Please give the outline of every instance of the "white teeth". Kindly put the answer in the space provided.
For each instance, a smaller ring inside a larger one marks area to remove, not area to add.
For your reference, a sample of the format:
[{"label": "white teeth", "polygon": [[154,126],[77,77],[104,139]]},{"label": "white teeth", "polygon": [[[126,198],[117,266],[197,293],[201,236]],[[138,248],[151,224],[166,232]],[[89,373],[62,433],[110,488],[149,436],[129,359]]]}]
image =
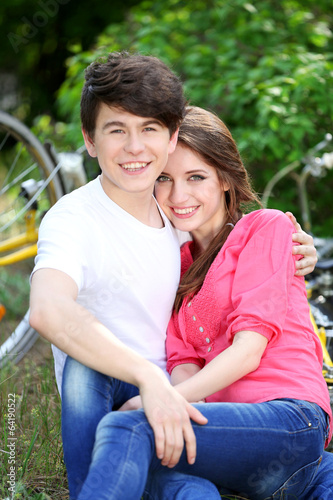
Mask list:
[{"label": "white teeth", "polygon": [[129,171],[135,171],[145,167],[149,163],[145,162],[132,162],[134,163],[122,164],[121,167]]},{"label": "white teeth", "polygon": [[178,214],[188,214],[194,211],[198,207],[193,207],[189,208],[179,209],[173,208],[173,210]]}]

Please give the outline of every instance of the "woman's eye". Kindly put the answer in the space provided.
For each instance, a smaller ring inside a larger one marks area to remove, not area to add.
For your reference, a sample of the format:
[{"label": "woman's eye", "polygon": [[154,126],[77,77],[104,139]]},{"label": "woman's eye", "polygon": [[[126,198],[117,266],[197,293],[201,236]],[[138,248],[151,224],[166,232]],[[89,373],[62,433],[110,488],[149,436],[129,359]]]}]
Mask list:
[{"label": "woman's eye", "polygon": [[200,175],[192,175],[190,178],[190,180],[194,181],[198,181],[203,180],[206,178]]},{"label": "woman's eye", "polygon": [[157,179],[156,181],[159,182],[165,182],[170,180],[170,178],[164,175],[160,175]]}]

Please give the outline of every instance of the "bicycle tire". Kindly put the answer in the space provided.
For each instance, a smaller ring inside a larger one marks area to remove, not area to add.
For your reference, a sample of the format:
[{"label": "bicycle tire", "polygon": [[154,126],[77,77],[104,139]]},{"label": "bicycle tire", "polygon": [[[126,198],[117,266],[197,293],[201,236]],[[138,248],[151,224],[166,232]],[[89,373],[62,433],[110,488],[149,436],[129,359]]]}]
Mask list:
[{"label": "bicycle tire", "polygon": [[[29,202],[18,194],[23,181],[28,181],[32,179],[34,183],[41,183],[32,206],[37,207],[38,223],[44,214],[64,193],[60,173],[56,170],[54,161],[39,140],[26,125],[7,113],[0,110],[0,171],[5,180],[0,185],[1,202],[0,209],[0,243],[16,233],[22,224],[22,220],[29,207]],[[28,321],[29,285],[29,278],[33,265],[33,257],[19,263],[15,263],[4,266],[0,263],[0,304],[3,304],[6,315],[0,322],[0,368],[9,362],[16,363],[26,354],[38,338],[37,332],[31,328]],[[12,312],[7,315],[7,306],[11,308],[11,302],[16,303],[15,293],[20,295],[19,302],[19,312],[17,318],[11,319],[17,314]],[[12,285],[19,276],[18,284]],[[7,160],[11,166],[6,166]]]}]

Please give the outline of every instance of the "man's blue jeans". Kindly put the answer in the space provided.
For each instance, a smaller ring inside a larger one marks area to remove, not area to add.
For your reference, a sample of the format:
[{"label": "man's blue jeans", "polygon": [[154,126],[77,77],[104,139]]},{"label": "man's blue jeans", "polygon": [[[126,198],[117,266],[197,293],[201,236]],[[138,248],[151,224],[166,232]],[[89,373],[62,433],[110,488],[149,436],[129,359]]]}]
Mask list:
[{"label": "man's blue jeans", "polygon": [[[193,423],[197,441],[197,458],[194,465],[188,465],[184,451],[179,463],[170,473],[174,471],[203,477],[214,483],[225,493],[237,493],[252,500],[276,499],[311,499],[307,494],[315,482],[322,460],[324,443],[328,433],[327,415],[315,404],[302,401],[285,399],[255,404],[229,403],[200,404],[199,409],[208,419],[208,424],[201,426]],[[162,467],[155,453],[154,438],[152,430],[142,410],[126,412],[112,412],[105,416],[98,425],[92,463],[86,480],[79,496],[79,500],[139,500],[144,491],[149,470],[152,478],[154,474],[167,476],[167,469]],[[318,497],[322,500],[330,497]]]},{"label": "man's blue jeans", "polygon": [[[109,377],[95,371],[68,357],[66,361],[63,377],[62,390],[62,430],[64,457],[67,471],[70,495],[71,500],[76,499],[86,478],[92,458],[92,453],[95,441],[95,433],[98,424],[103,417],[113,410],[117,410],[122,404],[132,397],[138,395],[138,389],[134,386]],[[150,482],[149,490],[145,491],[145,500],[169,500],[173,499],[182,500],[199,500],[203,498],[207,500],[220,499],[217,487],[204,478],[189,477],[185,474],[177,473],[169,475],[165,480],[163,470],[158,479]],[[99,496],[95,494],[94,500],[98,500]]]}]

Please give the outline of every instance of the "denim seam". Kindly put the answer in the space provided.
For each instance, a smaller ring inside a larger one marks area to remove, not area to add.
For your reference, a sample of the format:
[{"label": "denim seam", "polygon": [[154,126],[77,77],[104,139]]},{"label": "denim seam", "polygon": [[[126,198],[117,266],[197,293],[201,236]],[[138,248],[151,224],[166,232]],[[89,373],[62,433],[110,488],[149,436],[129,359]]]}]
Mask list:
[{"label": "denim seam", "polygon": [[111,377],[107,377],[105,381],[105,412],[108,413],[113,410],[113,404],[111,408],[110,409],[111,394],[112,383],[111,382]]},{"label": "denim seam", "polygon": [[[129,444],[128,444],[126,457],[124,461],[124,465],[122,468],[121,472],[118,477],[118,485],[116,485],[115,484],[114,492],[121,495],[122,493],[118,486],[121,482],[123,477],[126,472],[129,465],[128,460],[129,456],[132,454],[131,451],[132,442],[136,434],[138,434],[141,436],[144,434],[139,434],[141,433],[136,430],[142,427],[150,427],[149,423],[147,422],[140,422],[140,423],[133,425],[132,430],[130,437]],[[142,494],[143,493],[145,484],[144,482]],[[117,496],[114,498],[121,498],[121,496]],[[149,435],[149,433],[146,434]]]},{"label": "denim seam", "polygon": [[[295,402],[295,400],[287,400],[286,398],[285,402],[289,404],[295,410],[296,410],[299,415],[306,423],[308,427],[299,430],[294,433],[302,432],[303,430],[314,429],[319,429],[322,421],[322,419],[319,413],[319,407],[314,403],[307,402],[305,401],[299,400],[299,402]],[[307,409],[313,413],[313,418],[310,420],[306,413],[303,409]]]},{"label": "denim seam", "polygon": [[[313,426],[313,422],[309,420],[308,416],[306,414],[303,410],[304,409],[308,409],[310,408],[306,405],[295,405],[295,408],[297,408],[299,412],[304,418],[308,424],[309,425],[310,423],[312,427]],[[317,420],[317,427],[319,427],[320,416],[317,409],[311,405],[311,407],[315,415],[315,417]]]},{"label": "denim seam", "polygon": [[[264,500],[278,500],[284,498],[284,496],[282,497],[288,490],[290,486],[290,485],[285,486],[286,484],[302,470],[312,465],[314,466],[316,463],[316,473],[318,469],[322,459],[322,454],[319,458],[305,465],[293,473],[283,485],[275,492],[271,496]],[[311,483],[315,472],[312,472],[312,478],[310,483],[304,486],[302,492],[298,492],[298,494],[303,494]]]},{"label": "denim seam", "polygon": [[[306,427],[292,431],[291,431],[287,429],[282,429],[270,428],[268,427],[263,429],[262,427],[251,427],[247,426],[246,428],[250,431],[254,430],[255,431],[259,431],[262,433],[266,432],[273,433],[284,433],[289,436],[292,435],[310,431],[314,430],[318,430],[319,426],[315,426],[311,425],[311,426]],[[238,431],[239,427],[227,426],[229,427],[225,426],[222,429],[225,430],[234,430]],[[205,428],[214,429],[221,429],[221,428],[221,426],[208,426],[210,425],[206,423]],[[193,424],[194,428],[196,424]]]}]

